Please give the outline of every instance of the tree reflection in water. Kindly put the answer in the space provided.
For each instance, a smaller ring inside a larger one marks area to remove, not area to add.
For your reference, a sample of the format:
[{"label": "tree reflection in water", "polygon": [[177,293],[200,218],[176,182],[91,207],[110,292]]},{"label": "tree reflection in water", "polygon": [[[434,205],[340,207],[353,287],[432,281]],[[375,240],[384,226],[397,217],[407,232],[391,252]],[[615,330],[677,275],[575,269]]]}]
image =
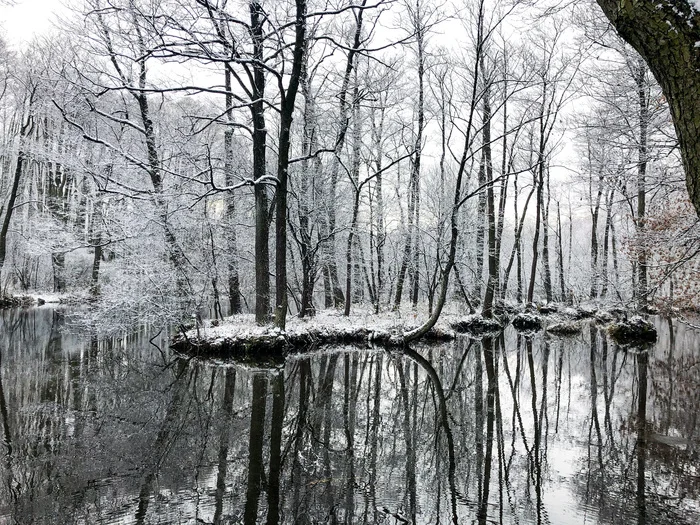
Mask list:
[{"label": "tree reflection in water", "polygon": [[57,310],[1,311],[0,316],[0,417],[2,440],[0,522],[31,523],[385,523],[688,524],[700,522],[700,493],[696,407],[700,401],[700,335],[674,320],[657,320],[661,341],[647,349],[620,349],[594,325],[576,339],[525,338],[509,330],[502,336],[475,341],[464,338],[447,345],[419,347],[399,353],[343,347],[290,357],[281,369],[201,362],[168,356],[164,335],[153,341],[164,350],[158,353],[149,342],[152,332],[145,326],[130,335],[111,338],[74,335],[62,330],[65,317]]}]

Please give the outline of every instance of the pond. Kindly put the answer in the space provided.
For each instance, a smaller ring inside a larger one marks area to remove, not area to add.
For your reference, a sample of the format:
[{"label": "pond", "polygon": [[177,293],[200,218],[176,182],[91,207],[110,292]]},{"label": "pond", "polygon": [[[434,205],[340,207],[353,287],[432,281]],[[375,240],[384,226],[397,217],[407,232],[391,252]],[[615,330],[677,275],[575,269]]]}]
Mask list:
[{"label": "pond", "polygon": [[617,348],[594,323],[576,338],[522,337],[509,328],[501,337],[479,341],[462,338],[448,344],[417,346],[405,354],[339,346],[288,358],[283,368],[269,369],[184,359],[169,353],[165,331],[143,328],[124,337],[99,338],[72,334],[64,329],[67,311],[49,308],[0,311],[0,409],[2,437],[0,467],[0,523],[218,523],[318,523],[689,524],[700,524],[700,487],[698,413],[700,402],[700,333],[679,321],[656,318],[660,342],[644,351]]}]

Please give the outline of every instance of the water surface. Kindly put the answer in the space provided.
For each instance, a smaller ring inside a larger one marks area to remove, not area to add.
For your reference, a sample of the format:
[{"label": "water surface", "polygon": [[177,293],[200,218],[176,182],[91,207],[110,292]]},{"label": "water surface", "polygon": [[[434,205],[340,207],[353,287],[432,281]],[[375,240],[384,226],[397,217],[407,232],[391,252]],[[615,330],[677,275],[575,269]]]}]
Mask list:
[{"label": "water surface", "polygon": [[122,337],[100,338],[68,333],[63,310],[40,309],[0,311],[0,523],[376,523],[623,524],[700,524],[697,412],[700,401],[700,334],[676,320],[656,319],[660,342],[644,351],[619,349],[593,324],[576,338],[520,337],[510,329],[500,338],[475,341],[463,338],[448,344],[417,347],[405,354],[342,346],[289,358],[282,368],[268,369],[183,359],[169,353],[165,331],[142,328]]}]

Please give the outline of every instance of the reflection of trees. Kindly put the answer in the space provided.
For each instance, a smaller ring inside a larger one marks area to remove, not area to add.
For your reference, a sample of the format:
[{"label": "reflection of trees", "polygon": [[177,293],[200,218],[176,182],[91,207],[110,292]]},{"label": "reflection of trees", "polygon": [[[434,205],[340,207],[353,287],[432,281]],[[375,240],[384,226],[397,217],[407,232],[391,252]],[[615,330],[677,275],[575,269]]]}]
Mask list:
[{"label": "reflection of trees", "polygon": [[[2,377],[2,373],[0,372],[0,418],[2,422],[2,437],[5,450],[4,454],[5,456],[6,481],[7,493],[11,502],[15,504],[18,494],[18,489],[15,484],[12,460],[13,461],[12,435],[10,428],[10,423]],[[2,354],[3,350],[0,346],[0,371],[2,370]]]},{"label": "reflection of trees", "polygon": [[[694,518],[684,516],[684,511],[678,508],[684,497],[691,496],[693,488],[697,491],[698,481],[691,474],[695,462],[686,455],[692,440],[677,437],[678,428],[668,424],[669,419],[668,410],[676,409],[669,400],[679,388],[676,374],[685,375],[690,367],[688,361],[676,362],[671,331],[671,351],[666,355],[663,346],[622,350],[608,342],[605,334],[592,327],[588,336],[589,351],[587,360],[590,407],[587,420],[588,425],[587,456],[575,481],[576,488],[585,504],[595,506],[604,522],[670,523],[679,524],[696,522]],[[689,420],[693,415],[687,414],[678,421]],[[685,403],[689,397],[682,396]]]},{"label": "reflection of trees", "polygon": [[145,522],[152,492],[156,477],[171,448],[179,420],[178,413],[182,405],[185,391],[187,387],[187,369],[185,360],[180,360],[177,369],[176,377],[172,386],[172,398],[167,408],[150,455],[144,460],[144,480],[139,493],[136,515],[136,522],[140,524]]},{"label": "reflection of trees", "polygon": [[226,478],[231,431],[230,427],[233,410],[233,399],[235,386],[236,372],[235,368],[231,367],[226,369],[223,399],[219,418],[220,434],[220,440],[218,454],[218,465],[216,483],[215,508],[213,521],[214,525],[218,525],[222,522],[223,500],[226,488]]},{"label": "reflection of trees", "polygon": [[258,519],[258,508],[263,472],[263,453],[267,388],[267,379],[263,373],[254,373],[253,378],[249,440],[248,445],[248,457],[247,484],[245,500],[244,524],[255,524]]},{"label": "reflection of trees", "polygon": [[[393,354],[346,348],[290,358],[283,369],[269,370],[172,360],[153,353],[145,336],[87,342],[81,347],[51,326],[57,322],[47,315],[27,337],[35,339],[33,354],[15,341],[0,357],[0,415],[5,442],[12,440],[12,465],[19,492],[11,513],[39,524],[57,508],[76,522],[88,515],[104,521],[133,518],[212,523],[450,523],[554,523],[550,490],[557,482],[557,454],[568,453],[579,459],[573,482],[563,481],[588,508],[596,508],[592,523],[640,522],[681,525],[690,521],[662,507],[696,484],[690,477],[695,446],[692,384],[698,384],[694,353],[680,349],[646,354],[620,351],[595,329],[572,341],[507,335]],[[8,373],[11,367],[32,369],[25,376]],[[15,337],[30,323],[20,322]],[[661,440],[680,439],[683,446]]]},{"label": "reflection of trees", "polygon": [[416,362],[426,373],[437,397],[438,405],[438,410],[437,419],[446,439],[448,456],[448,477],[450,497],[452,523],[458,523],[457,512],[456,463],[454,439],[450,424],[450,422],[444,390],[440,379],[432,364],[418,353],[407,348],[404,353],[408,358]]}]

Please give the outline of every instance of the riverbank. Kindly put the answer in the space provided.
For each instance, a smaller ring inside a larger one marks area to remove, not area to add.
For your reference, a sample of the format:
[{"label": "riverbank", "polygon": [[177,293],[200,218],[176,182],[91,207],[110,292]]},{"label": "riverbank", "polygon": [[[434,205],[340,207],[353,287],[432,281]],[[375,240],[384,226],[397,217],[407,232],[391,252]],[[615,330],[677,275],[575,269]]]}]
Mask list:
[{"label": "riverbank", "polygon": [[89,303],[95,299],[88,292],[82,293],[72,292],[68,293],[39,292],[31,292],[33,293],[11,294],[0,296],[0,308],[7,308],[26,307],[61,304],[70,305],[77,305]]},{"label": "riverbank", "polygon": [[[238,315],[220,320],[207,320],[194,327],[182,327],[172,340],[172,348],[182,353],[204,357],[234,357],[238,359],[258,361],[325,345],[342,344],[399,348],[404,346],[404,334],[417,327],[427,318],[427,312],[385,312],[378,314],[359,311],[348,317],[336,310],[325,310],[310,318],[289,317],[285,332],[271,326],[257,326],[252,314]],[[464,314],[454,310],[444,313],[436,325],[422,338],[422,342],[441,342],[453,340],[461,333],[471,337],[496,336],[511,322],[517,330],[527,334],[544,330],[556,337],[574,336],[580,332],[584,322],[595,322],[601,326],[625,317],[627,312],[618,308],[600,309],[593,305],[585,305],[574,308],[557,305],[549,305],[543,308],[526,310],[513,307],[495,319],[486,319],[477,314]]]},{"label": "riverbank", "polygon": [[[181,330],[173,339],[172,346],[176,351],[201,356],[219,356],[224,355],[244,359],[249,358],[257,360],[324,345],[337,344],[348,344],[390,347],[402,347],[404,343],[403,334],[419,325],[424,318],[412,313],[403,316],[393,311],[377,315],[370,313],[357,313],[347,317],[337,310],[325,310],[310,318],[300,319],[296,317],[289,318],[285,332],[271,326],[257,326],[252,314],[235,315],[220,321],[205,321],[199,326],[186,330]],[[423,340],[438,342],[454,340],[456,333],[449,324],[457,320],[457,315],[447,314],[424,336]]]}]

